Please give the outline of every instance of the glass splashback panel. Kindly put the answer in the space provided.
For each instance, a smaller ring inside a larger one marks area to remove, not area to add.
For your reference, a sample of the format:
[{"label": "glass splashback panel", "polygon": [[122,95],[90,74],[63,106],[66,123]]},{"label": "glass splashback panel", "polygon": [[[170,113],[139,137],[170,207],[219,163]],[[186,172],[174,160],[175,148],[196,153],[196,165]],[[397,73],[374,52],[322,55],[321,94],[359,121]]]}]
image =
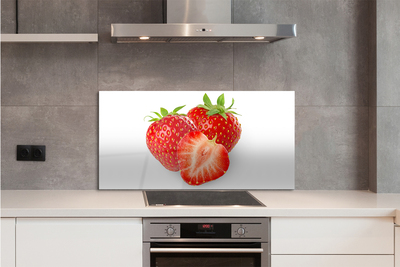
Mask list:
[{"label": "glass splashback panel", "polygon": [[[295,95],[293,91],[122,91],[100,91],[99,96],[99,189],[121,189],[152,190],[164,189],[173,190],[205,190],[216,189],[220,190],[237,189],[241,190],[274,189],[294,189],[295,125]],[[241,115],[237,117],[241,125],[242,131],[240,140],[229,154],[229,168],[223,176],[215,180],[196,186],[189,185],[181,177],[180,172],[169,171],[151,154],[146,144],[146,132],[151,123],[144,120],[144,116],[151,115],[153,111],[160,112],[160,106],[170,111],[179,106],[187,105],[178,112],[185,113],[199,104],[203,104],[202,98],[206,92],[214,105],[221,94],[225,95],[225,106],[229,107],[234,97],[234,111]]]}]

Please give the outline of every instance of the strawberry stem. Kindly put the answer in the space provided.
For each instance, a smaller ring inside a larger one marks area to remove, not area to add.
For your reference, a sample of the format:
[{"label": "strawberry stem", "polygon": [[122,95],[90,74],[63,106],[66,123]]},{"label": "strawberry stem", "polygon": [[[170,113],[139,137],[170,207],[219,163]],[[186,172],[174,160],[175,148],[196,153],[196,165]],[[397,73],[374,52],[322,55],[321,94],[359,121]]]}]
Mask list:
[{"label": "strawberry stem", "polygon": [[213,105],[207,94],[204,94],[203,99],[204,104],[201,104],[197,106],[205,109],[208,110],[207,115],[210,116],[217,114],[221,115],[226,121],[227,119],[226,113],[230,113],[238,115],[241,115],[231,110],[234,103],[234,99],[232,97],[232,104],[227,108],[226,109],[224,105],[225,103],[224,94],[222,94],[218,97],[216,105]]}]

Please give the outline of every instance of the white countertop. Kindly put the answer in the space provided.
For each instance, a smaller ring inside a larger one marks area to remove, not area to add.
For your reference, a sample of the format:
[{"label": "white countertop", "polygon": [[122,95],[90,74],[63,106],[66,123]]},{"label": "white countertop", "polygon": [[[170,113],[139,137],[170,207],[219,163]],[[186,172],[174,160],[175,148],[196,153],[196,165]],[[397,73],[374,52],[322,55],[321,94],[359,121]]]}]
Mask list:
[{"label": "white countertop", "polygon": [[367,191],[324,191],[317,190],[307,191],[303,190],[283,191],[250,191],[254,196],[266,205],[266,207],[247,207],[239,206],[235,207],[207,206],[187,207],[183,206],[151,207],[146,207],[143,196],[142,191],[59,190],[1,190],[1,217],[163,217],[216,216],[221,217],[238,216],[255,217],[259,216],[274,217],[374,217],[386,216],[396,217],[397,223],[400,224],[400,194],[378,194]]}]

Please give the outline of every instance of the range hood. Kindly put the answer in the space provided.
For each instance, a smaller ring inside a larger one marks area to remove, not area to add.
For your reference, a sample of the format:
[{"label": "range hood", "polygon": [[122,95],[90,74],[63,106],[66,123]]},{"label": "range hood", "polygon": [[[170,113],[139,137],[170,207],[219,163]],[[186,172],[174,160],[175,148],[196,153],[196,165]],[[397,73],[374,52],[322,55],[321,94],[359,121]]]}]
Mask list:
[{"label": "range hood", "polygon": [[296,37],[296,24],[236,24],[232,23],[233,19],[232,12],[232,0],[163,0],[164,23],[142,24],[111,24],[111,39],[113,43],[205,43],[249,42],[253,43],[266,42],[273,42],[284,39]]}]

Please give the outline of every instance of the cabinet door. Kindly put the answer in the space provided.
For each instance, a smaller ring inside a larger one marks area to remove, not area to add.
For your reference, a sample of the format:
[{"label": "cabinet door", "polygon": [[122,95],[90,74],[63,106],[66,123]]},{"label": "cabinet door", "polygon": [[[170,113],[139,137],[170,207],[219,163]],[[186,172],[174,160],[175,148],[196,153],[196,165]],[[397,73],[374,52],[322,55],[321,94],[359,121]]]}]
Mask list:
[{"label": "cabinet door", "polygon": [[392,217],[382,217],[378,218],[271,218],[271,254],[370,254],[394,254],[394,230]]},{"label": "cabinet door", "polygon": [[398,227],[395,227],[395,267],[400,267],[400,226],[396,226]]},{"label": "cabinet door", "polygon": [[276,267],[323,267],[378,267],[392,267],[394,264],[394,255],[271,255],[271,266]]},{"label": "cabinet door", "polygon": [[142,265],[142,219],[124,219],[114,218],[110,219],[86,218],[50,218],[36,219],[18,218],[16,225],[16,267],[22,267],[27,266],[32,267],[36,266],[45,267],[72,267],[83,267],[138,266]]},{"label": "cabinet door", "polygon": [[0,266],[5,267],[15,267],[15,218],[1,218],[1,249],[0,260],[1,258]]}]

